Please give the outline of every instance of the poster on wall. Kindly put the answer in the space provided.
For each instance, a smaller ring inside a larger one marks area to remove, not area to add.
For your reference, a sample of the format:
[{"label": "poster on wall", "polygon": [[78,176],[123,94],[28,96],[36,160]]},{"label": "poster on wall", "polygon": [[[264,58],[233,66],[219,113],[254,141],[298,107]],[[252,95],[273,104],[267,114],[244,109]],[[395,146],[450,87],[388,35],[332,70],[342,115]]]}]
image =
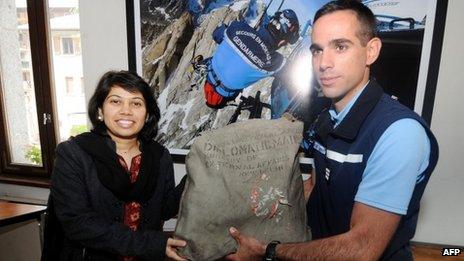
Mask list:
[{"label": "poster on wall", "polygon": [[[416,99],[416,95],[419,82],[420,70],[425,74],[428,68],[425,66],[421,68],[421,62],[428,62],[429,53],[423,52],[424,48],[430,48],[431,40],[430,30],[426,40],[426,27],[430,22],[433,26],[434,13],[430,9],[436,5],[436,0],[404,0],[400,1],[396,0],[381,1],[377,0],[367,0],[362,2],[371,9],[376,17],[378,25],[377,24],[378,35],[382,42],[382,47],[380,56],[378,60],[374,65],[372,69],[372,74],[376,79],[384,88],[387,93],[398,99],[401,103],[414,110]],[[423,80],[420,84],[425,88]]]},{"label": "poster on wall", "polygon": [[[312,22],[315,12],[328,0],[193,0],[185,1],[163,0],[141,0],[135,2],[133,10],[135,50],[129,50],[129,57],[134,63],[137,71],[154,88],[161,114],[157,139],[175,154],[185,155],[193,141],[201,132],[223,127],[233,122],[246,120],[250,118],[277,118],[285,111],[291,111],[306,122],[312,121],[317,113],[327,102],[321,95],[312,76],[311,59],[309,51]],[[407,106],[414,108],[416,99],[422,101],[423,97],[416,97],[418,92],[423,96],[428,69],[437,0],[367,0],[361,1],[372,9],[378,21],[379,37],[384,41],[381,56],[373,70],[373,76],[384,86],[385,90]],[[246,36],[260,44],[260,28],[268,28],[275,17],[281,17],[280,22],[289,20],[292,27],[297,19],[298,38],[286,42],[264,51],[265,58],[274,57],[273,48],[283,58],[279,65],[256,74],[244,70],[246,66],[259,67],[267,61],[261,62],[259,51],[247,49]],[[212,82],[233,94],[220,109],[206,105],[205,83]],[[242,60],[236,58],[224,59],[214,67],[227,41],[234,45]],[[238,23],[249,26],[239,38],[228,37],[227,32],[215,30],[224,25],[234,29]],[[290,10],[296,17],[284,16]],[[233,83],[239,82],[240,88],[234,89]]]}]

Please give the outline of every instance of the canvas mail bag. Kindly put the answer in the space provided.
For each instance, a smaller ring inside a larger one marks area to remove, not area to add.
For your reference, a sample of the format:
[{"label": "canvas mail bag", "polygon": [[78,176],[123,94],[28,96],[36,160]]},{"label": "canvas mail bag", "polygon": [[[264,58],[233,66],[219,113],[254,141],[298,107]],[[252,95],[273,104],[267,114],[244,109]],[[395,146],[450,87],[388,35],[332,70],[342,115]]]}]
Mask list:
[{"label": "canvas mail bag", "polygon": [[265,243],[275,240],[283,242],[302,242],[310,239],[310,232],[306,225],[306,213],[302,179],[296,155],[302,138],[303,124],[292,119],[281,118],[277,120],[256,119],[233,124],[217,130],[206,132],[195,140],[186,159],[187,175],[187,182],[181,202],[175,236],[187,240],[187,246],[180,251],[181,255],[193,260],[216,260],[236,250],[237,244],[229,234],[228,228],[234,226],[244,234],[252,236]]}]

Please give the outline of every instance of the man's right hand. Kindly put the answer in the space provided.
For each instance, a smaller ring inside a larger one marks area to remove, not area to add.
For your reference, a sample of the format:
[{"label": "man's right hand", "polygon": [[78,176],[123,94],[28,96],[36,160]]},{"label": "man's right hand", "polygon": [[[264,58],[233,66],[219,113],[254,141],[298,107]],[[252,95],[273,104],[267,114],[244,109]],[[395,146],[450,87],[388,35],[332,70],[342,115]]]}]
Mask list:
[{"label": "man's right hand", "polygon": [[186,261],[188,260],[178,255],[177,250],[177,248],[185,247],[186,245],[186,241],[178,239],[168,238],[166,249],[165,254],[166,252],[166,256],[174,260],[182,261]]},{"label": "man's right hand", "polygon": [[228,255],[225,259],[229,261],[238,261],[247,260],[245,261],[261,260],[265,254],[266,249],[266,245],[260,242],[256,239],[245,235],[241,233],[235,228],[231,227],[229,230],[230,235],[237,241],[238,247],[236,252]]}]

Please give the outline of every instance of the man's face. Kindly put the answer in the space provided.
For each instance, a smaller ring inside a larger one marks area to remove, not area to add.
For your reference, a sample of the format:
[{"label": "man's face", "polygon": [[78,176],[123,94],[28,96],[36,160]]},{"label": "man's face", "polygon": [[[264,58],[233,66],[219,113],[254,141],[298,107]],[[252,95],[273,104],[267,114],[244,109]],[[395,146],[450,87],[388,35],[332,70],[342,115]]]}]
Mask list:
[{"label": "man's face", "polygon": [[363,45],[358,36],[361,26],[357,19],[356,14],[352,11],[344,10],[334,12],[321,17],[315,22],[312,33],[312,42],[311,49],[313,56],[313,70],[325,96],[332,99],[336,105],[340,102],[342,107],[367,83],[369,76],[369,65],[373,63],[378,56],[379,46],[377,51],[372,48],[372,41],[380,45],[380,41],[377,37]]}]

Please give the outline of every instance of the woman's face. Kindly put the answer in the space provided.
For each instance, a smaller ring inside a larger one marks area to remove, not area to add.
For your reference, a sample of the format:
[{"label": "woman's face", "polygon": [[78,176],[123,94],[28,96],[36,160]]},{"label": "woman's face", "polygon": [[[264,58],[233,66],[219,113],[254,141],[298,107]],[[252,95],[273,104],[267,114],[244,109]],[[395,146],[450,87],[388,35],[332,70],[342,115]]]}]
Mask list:
[{"label": "woman's face", "polygon": [[143,127],[147,117],[147,113],[145,100],[142,94],[138,91],[133,93],[125,90],[119,86],[113,85],[103,104],[100,112],[103,117],[103,120],[107,128],[108,133],[112,138],[127,139],[132,139],[137,137],[137,135]]}]

